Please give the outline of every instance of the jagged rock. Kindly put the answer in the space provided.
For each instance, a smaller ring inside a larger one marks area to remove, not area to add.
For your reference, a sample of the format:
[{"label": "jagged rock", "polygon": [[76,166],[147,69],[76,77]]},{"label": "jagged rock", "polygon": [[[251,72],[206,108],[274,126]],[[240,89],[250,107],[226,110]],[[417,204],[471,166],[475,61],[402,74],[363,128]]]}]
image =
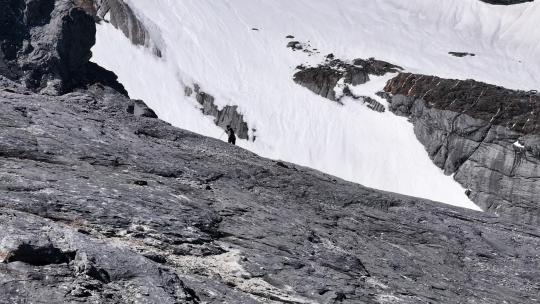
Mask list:
[{"label": "jagged rock", "polygon": [[368,96],[364,96],[363,99],[364,103],[366,103],[368,107],[369,108],[375,111],[380,112],[385,112],[385,107],[379,102],[372,98]]},{"label": "jagged rock", "polygon": [[114,246],[110,244],[76,232],[64,225],[28,213],[0,208],[0,257],[6,257],[0,266],[1,282],[0,303],[38,303],[40,299],[45,299],[50,303],[123,303],[132,302],[136,299],[149,303],[199,303],[178,276],[166,268],[146,259],[122,244]]},{"label": "jagged rock", "polygon": [[403,70],[403,68],[399,66],[383,61],[374,58],[370,58],[366,60],[362,59],[357,59],[353,60],[353,64],[360,67],[368,74],[379,76],[383,76],[389,73],[395,73],[399,72]]},{"label": "jagged rock", "polygon": [[53,95],[64,93],[78,87],[82,87],[97,81],[116,88],[117,90],[125,92],[122,86],[116,82],[116,76],[87,61],[91,56],[90,49],[95,42],[95,26],[93,18],[87,14],[70,1],[38,0],[5,0],[2,6],[3,11],[0,18],[0,24],[3,29],[0,34],[0,70],[5,77],[24,84],[27,88]]},{"label": "jagged rock", "polygon": [[[288,42],[286,47],[291,49],[293,51],[301,51],[304,53],[308,54],[308,58],[309,57],[315,54],[319,54],[320,53],[317,48],[313,48],[310,42],[311,41],[303,42],[295,41],[291,41],[289,42]],[[286,36],[287,39],[294,39],[294,36],[290,35]]]},{"label": "jagged rock", "polygon": [[[82,9],[90,15],[93,16],[97,16],[97,11],[99,6],[96,2],[102,3],[100,2],[105,2],[106,1],[94,0],[74,0],[75,5]],[[106,0],[109,1],[111,0]]]},{"label": "jagged rock", "polygon": [[390,110],[399,115],[410,117],[418,139],[424,144],[428,153],[436,165],[444,169],[446,174],[454,174],[454,178],[470,191],[470,198],[485,210],[500,215],[508,216],[517,221],[540,225],[540,208],[537,197],[540,192],[540,159],[537,146],[540,138],[539,115],[540,95],[535,92],[514,91],[470,80],[466,81],[443,79],[437,77],[409,74],[401,74],[387,83],[385,90],[390,93],[388,97]]},{"label": "jagged rock", "polygon": [[[228,105],[223,107],[221,110],[215,105],[213,96],[202,91],[197,84],[194,89],[187,87],[185,89],[186,96],[191,96],[195,91],[195,98],[201,106],[201,110],[203,114],[213,116],[215,124],[224,130],[226,130],[227,125],[230,125],[233,129],[238,137],[242,139],[250,139],[249,134],[249,128],[247,124],[244,120],[243,115],[239,113],[237,106],[232,106]],[[255,136],[251,140],[255,141]]]},{"label": "jagged rock", "polygon": [[337,101],[335,89],[339,81],[343,77],[343,73],[328,66],[320,66],[318,67],[304,67],[294,74],[294,81],[312,91],[316,94],[333,101]]},{"label": "jagged rock", "polygon": [[293,50],[302,50],[304,48],[302,44],[298,41],[290,41],[289,43],[288,41],[287,48],[291,48]]},{"label": "jagged rock", "polygon": [[378,101],[368,96],[358,96],[353,93],[348,86],[344,86],[342,96],[347,96],[352,98],[356,100],[362,100],[363,103],[367,105],[367,107],[375,111],[380,112],[382,113],[386,111],[386,109],[384,105],[383,105]]}]

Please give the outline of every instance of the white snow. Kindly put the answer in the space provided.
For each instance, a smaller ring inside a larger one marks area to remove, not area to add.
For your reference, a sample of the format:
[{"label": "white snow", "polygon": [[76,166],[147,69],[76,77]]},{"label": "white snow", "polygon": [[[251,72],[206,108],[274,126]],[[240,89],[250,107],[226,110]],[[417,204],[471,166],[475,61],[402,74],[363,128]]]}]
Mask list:
[{"label": "white snow", "polygon": [[513,145],[517,147],[517,148],[524,149],[525,147],[523,144],[518,141],[516,141]]},{"label": "white snow", "polygon": [[[374,57],[400,65],[408,71],[461,79],[471,78],[519,89],[537,89],[540,82],[540,31],[535,29],[540,16],[540,6],[537,2],[508,7],[487,5],[476,0],[262,0],[128,0],[130,5],[150,29],[154,39],[163,52],[163,58],[155,58],[150,50],[134,46],[117,30],[105,23],[99,26],[93,60],[116,73],[133,98],[143,99],[163,119],[179,127],[217,138],[224,132],[214,125],[211,117],[203,117],[195,100],[184,95],[184,86],[199,83],[203,90],[215,97],[217,106],[238,105],[250,128],[256,129],[257,140],[253,142],[239,141],[239,145],[264,156],[308,166],[371,187],[435,200],[474,209],[478,209],[466,196],[463,188],[434,165],[413,133],[413,127],[406,119],[387,112],[382,114],[368,109],[360,100],[344,99],[344,107],[316,95],[291,81],[296,66],[303,63],[313,65],[322,62],[324,54],[333,53],[337,58],[348,59]],[[382,100],[373,94],[382,89],[391,74],[354,88],[354,92]],[[294,35],[299,42],[308,42],[322,53],[313,56],[286,48],[288,34]],[[448,55],[449,50],[476,53],[475,57],[458,58]]]}]

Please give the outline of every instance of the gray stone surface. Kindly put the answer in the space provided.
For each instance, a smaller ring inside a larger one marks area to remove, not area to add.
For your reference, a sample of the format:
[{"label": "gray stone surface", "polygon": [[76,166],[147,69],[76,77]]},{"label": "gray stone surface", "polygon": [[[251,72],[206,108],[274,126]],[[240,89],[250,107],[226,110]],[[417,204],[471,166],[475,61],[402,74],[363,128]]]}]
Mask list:
[{"label": "gray stone surface", "polygon": [[423,144],[436,165],[443,169],[447,175],[454,174],[454,178],[466,188],[470,189],[470,198],[485,210],[500,215],[507,216],[518,222],[540,225],[540,157],[538,146],[540,141],[539,116],[540,95],[535,92],[526,92],[514,91],[470,80],[464,81],[441,79],[436,77],[410,74],[401,74],[389,82],[385,90],[389,93],[390,110],[399,115],[410,117],[417,137]]},{"label": "gray stone surface", "polygon": [[538,282],[540,235],[538,228],[519,225],[489,215],[404,196],[373,190],[295,165],[268,160],[236,147],[175,128],[155,118],[133,116],[127,109],[131,102],[123,95],[99,86],[57,97],[39,95],[4,81],[0,93],[0,257],[0,303],[39,303],[42,298],[52,303],[435,303],[537,303],[540,290]]},{"label": "gray stone surface", "polygon": [[194,88],[188,87],[184,89],[186,96],[194,96],[195,100],[199,103],[201,107],[200,109],[203,114],[214,117],[214,123],[225,131],[227,130],[227,126],[231,126],[238,138],[255,141],[256,137],[254,133],[257,130],[252,130],[253,132],[250,137],[248,124],[244,121],[244,117],[238,110],[238,106],[227,105],[219,109],[215,102],[215,100],[213,96],[201,90],[199,85],[195,84]]},{"label": "gray stone surface", "polygon": [[[131,8],[122,0],[77,0],[80,2],[84,2],[80,5],[87,8],[87,12],[96,16],[99,22],[109,22],[123,33],[133,44],[147,47],[151,49],[156,56],[160,57],[163,55],[159,45],[159,41],[155,41],[156,37],[151,37],[151,36],[147,28]],[[147,20],[146,22],[151,22]]]},{"label": "gray stone surface", "polygon": [[[322,65],[317,67],[308,67],[300,66],[298,67],[299,71],[295,73],[294,80],[297,84],[302,85],[316,94],[333,101],[338,101],[335,90],[338,83],[343,77],[343,73],[329,66]],[[368,76],[361,73],[366,77]]]},{"label": "gray stone surface", "polygon": [[[400,71],[402,68],[392,64],[372,58],[366,60],[360,59],[354,59],[351,64],[335,58],[330,53],[324,63],[314,67],[299,66],[293,78],[296,83],[310,90],[316,94],[343,105],[342,97],[350,97],[356,99],[362,99],[365,104],[370,108],[381,113],[385,111],[385,107],[373,98],[364,96],[356,96],[349,87],[360,85],[366,83],[370,80],[370,75],[381,76],[386,74]],[[340,95],[335,91],[341,91]]]},{"label": "gray stone surface", "polygon": [[2,29],[0,33],[0,72],[7,78],[21,82],[29,89],[51,95],[61,94],[91,83],[99,82],[112,87],[119,91],[125,93],[123,87],[117,82],[114,74],[88,61],[91,56],[90,48],[95,42],[95,26],[93,18],[87,14],[71,1],[35,0],[1,0],[0,25]]}]

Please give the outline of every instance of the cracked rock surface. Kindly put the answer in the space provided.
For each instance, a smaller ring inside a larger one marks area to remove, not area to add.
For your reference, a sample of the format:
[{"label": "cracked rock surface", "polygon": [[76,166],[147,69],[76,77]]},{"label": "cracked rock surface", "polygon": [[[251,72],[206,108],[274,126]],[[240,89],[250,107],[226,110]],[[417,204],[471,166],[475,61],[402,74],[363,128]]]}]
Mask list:
[{"label": "cracked rock surface", "polygon": [[387,83],[385,90],[389,93],[388,97],[391,112],[411,118],[417,137],[425,146],[432,160],[448,174],[455,174],[454,178],[470,191],[470,198],[485,210],[509,217],[518,222],[540,225],[540,207],[538,197],[540,189],[540,95],[536,92],[515,91],[496,86],[469,80],[463,81],[446,79],[430,76],[402,73]]},{"label": "cracked rock surface", "polygon": [[[539,275],[540,232],[537,226],[523,225],[492,215],[371,189],[292,164],[265,159],[234,146],[173,127],[155,117],[155,113],[139,100],[130,100],[114,75],[96,66],[87,69],[89,44],[76,38],[82,33],[92,33],[93,25],[80,7],[90,10],[89,1],[47,0],[5,1],[0,21],[15,26],[7,33],[1,30],[0,79],[0,303],[401,303],[538,303],[540,290]],[[56,43],[42,49],[49,57],[34,57],[38,78],[20,65],[30,58],[23,52],[9,53],[11,46],[39,44],[40,36],[16,36],[17,29],[27,32],[29,28],[36,32],[51,28],[55,36],[48,41],[67,43],[68,53],[82,57],[56,57]],[[76,63],[66,76],[47,69],[47,59],[55,57],[53,67],[65,67],[69,60]],[[74,17],[70,36],[56,26],[69,16]],[[41,10],[41,5],[50,8],[52,3],[55,18],[47,19],[48,10]],[[24,12],[33,12],[32,18],[22,18]],[[67,42],[59,37],[76,37]]]},{"label": "cracked rock surface", "polygon": [[45,297],[59,303],[384,303],[392,302],[411,303],[496,303],[534,303],[540,290],[537,280],[539,266],[540,233],[537,228],[518,225],[490,215],[370,189],[295,165],[264,159],[244,150],[173,127],[155,118],[134,115],[129,110],[134,102],[111,89],[99,85],[58,97],[38,95],[5,80],[0,93],[0,258],[0,303],[37,303]]}]

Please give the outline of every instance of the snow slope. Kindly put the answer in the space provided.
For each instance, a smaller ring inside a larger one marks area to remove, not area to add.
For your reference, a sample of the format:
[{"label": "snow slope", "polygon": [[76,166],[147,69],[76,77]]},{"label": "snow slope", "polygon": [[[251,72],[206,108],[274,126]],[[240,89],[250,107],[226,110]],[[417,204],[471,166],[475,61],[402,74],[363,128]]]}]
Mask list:
[{"label": "snow slope", "polygon": [[[145,100],[161,118],[179,127],[222,139],[223,131],[214,125],[211,117],[203,117],[195,100],[184,95],[184,86],[199,83],[204,91],[214,96],[219,106],[237,105],[251,129],[256,129],[257,141],[238,141],[240,145],[263,156],[308,166],[371,187],[439,201],[469,208],[478,209],[465,195],[462,187],[433,164],[421,144],[416,140],[411,123],[388,112],[382,114],[370,110],[357,101],[347,99],[343,107],[316,95],[291,81],[296,66],[302,63],[315,64],[322,62],[324,54],[333,53],[337,58],[348,59],[374,57],[403,66],[407,71],[461,79],[471,78],[518,89],[537,89],[540,82],[540,31],[535,31],[535,21],[540,19],[540,6],[537,2],[507,7],[490,5],[474,0],[184,0],[128,0],[130,5],[146,25],[163,52],[163,58],[155,58],[150,50],[134,46],[118,31],[106,22],[99,26],[93,60],[116,73],[132,97]],[[322,53],[312,56],[285,48],[289,34],[302,42],[309,42]],[[354,90],[374,96],[392,75],[378,78]],[[450,50],[477,53],[476,57],[455,58],[447,54]]]}]

